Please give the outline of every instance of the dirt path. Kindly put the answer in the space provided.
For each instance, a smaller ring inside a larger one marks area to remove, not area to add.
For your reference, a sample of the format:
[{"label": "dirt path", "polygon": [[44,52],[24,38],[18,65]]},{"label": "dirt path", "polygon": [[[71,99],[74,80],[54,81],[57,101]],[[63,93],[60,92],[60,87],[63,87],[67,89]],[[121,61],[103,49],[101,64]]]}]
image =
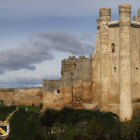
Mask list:
[{"label": "dirt path", "polygon": [[9,114],[5,121],[6,121],[8,124],[10,119],[16,111],[18,111],[19,107],[16,107],[16,110]]}]

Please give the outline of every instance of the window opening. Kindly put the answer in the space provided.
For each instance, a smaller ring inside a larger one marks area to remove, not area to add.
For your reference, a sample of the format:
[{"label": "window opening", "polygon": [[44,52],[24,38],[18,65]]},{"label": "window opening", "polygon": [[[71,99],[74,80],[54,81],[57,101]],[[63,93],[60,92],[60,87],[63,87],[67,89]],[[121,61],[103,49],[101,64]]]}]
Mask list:
[{"label": "window opening", "polygon": [[76,68],[76,63],[74,63],[74,68]]},{"label": "window opening", "polygon": [[57,93],[60,93],[60,90],[58,88]]},{"label": "window opening", "polygon": [[125,118],[125,121],[127,121],[127,118]]},{"label": "window opening", "polygon": [[136,70],[138,70],[138,67],[136,67]]},{"label": "window opening", "polygon": [[114,67],[114,72],[116,72],[116,67]]},{"label": "window opening", "polygon": [[113,42],[111,46],[112,48],[112,53],[116,52],[115,51],[115,44]]}]

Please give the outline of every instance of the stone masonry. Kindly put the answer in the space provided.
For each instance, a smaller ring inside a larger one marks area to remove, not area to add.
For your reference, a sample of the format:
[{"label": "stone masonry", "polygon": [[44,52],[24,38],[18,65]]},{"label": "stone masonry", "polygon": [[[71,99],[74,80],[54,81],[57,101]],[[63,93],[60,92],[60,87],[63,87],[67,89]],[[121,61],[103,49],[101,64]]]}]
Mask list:
[{"label": "stone masonry", "polygon": [[119,20],[111,21],[111,8],[103,8],[99,9],[99,19],[97,19],[97,35],[94,53],[89,59],[84,56],[80,56],[79,58],[71,57],[71,56],[67,59],[62,60],[61,77],[59,80],[43,80],[43,88],[23,89],[15,89],[12,91],[7,92],[3,91],[0,91],[0,100],[4,98],[6,95],[6,103],[12,101],[16,104],[23,104],[27,105],[32,104],[38,105],[43,102],[43,110],[50,108],[57,109],[61,109],[65,106],[72,107],[76,109],[99,109],[106,112],[113,112],[119,115],[121,121],[130,120],[135,110],[140,107],[140,103],[136,102],[140,100],[140,71],[139,73],[140,65],[140,8],[138,11],[138,15],[134,16],[132,22],[131,17],[131,5],[127,4],[119,5]]},{"label": "stone masonry", "polygon": [[92,109],[97,108],[101,110],[106,112],[110,111],[115,113],[119,115],[121,121],[130,120],[133,113],[133,109],[140,107],[139,103],[135,103],[140,97],[140,77],[139,73],[140,57],[140,8],[138,11],[138,15],[134,16],[133,21],[131,21],[131,5],[127,4],[119,5],[119,20],[115,21],[111,21],[111,8],[103,8],[99,9],[99,19],[97,19],[97,35],[94,53],[90,58],[85,58],[84,56],[77,58],[73,57],[69,57],[69,59],[64,59],[62,62],[61,76],[62,75],[61,79],[56,81],[44,80],[43,83],[43,103],[45,108],[49,107],[56,108],[61,108],[65,106],[69,106],[75,108],[83,108]]}]

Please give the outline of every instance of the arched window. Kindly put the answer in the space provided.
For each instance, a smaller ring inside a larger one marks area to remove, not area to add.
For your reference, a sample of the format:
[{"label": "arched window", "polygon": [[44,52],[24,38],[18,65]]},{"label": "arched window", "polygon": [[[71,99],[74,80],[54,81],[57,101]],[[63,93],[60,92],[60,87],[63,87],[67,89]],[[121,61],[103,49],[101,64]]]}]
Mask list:
[{"label": "arched window", "polygon": [[57,91],[58,95],[60,92],[59,88]]}]

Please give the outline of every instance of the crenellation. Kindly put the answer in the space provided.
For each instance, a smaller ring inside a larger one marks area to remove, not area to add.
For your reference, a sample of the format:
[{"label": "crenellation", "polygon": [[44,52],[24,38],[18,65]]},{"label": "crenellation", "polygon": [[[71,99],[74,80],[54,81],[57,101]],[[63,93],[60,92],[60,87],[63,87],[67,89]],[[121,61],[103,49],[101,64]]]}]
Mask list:
[{"label": "crenellation", "polygon": [[111,16],[111,8],[100,8],[99,11],[99,15],[100,17],[105,16]]},{"label": "crenellation", "polygon": [[123,4],[119,5],[119,13],[123,12],[130,13],[131,13],[131,5],[129,4]]}]

